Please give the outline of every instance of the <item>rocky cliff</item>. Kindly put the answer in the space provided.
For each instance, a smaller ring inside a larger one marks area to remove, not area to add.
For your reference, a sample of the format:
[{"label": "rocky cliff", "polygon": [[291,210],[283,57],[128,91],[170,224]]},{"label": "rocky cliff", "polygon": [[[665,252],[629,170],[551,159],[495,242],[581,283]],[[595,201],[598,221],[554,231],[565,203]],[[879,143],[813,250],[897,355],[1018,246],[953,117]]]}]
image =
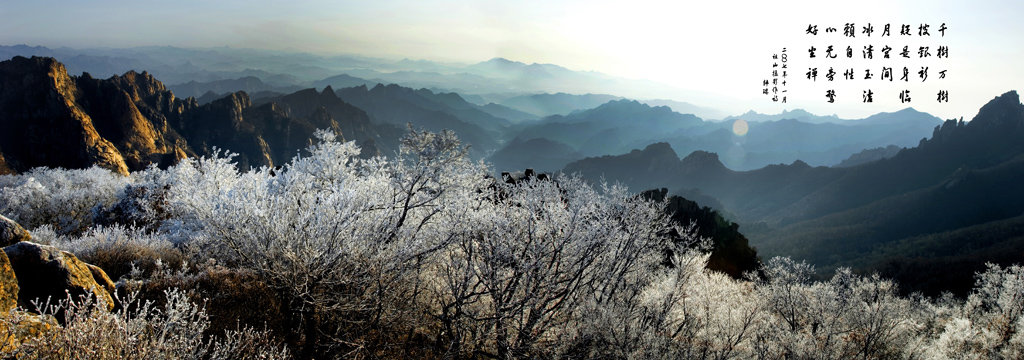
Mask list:
[{"label": "rocky cliff", "polygon": [[255,105],[245,92],[237,92],[201,106],[194,98],[179,99],[162,83],[146,72],[139,73],[132,71],[106,79],[96,79],[86,72],[79,76],[70,76],[62,64],[51,58],[36,57],[30,58],[16,57],[0,63],[0,138],[0,174],[19,173],[34,167],[86,168],[95,165],[123,174],[153,165],[167,167],[188,156],[211,156],[217,148],[238,154],[235,159],[240,170],[263,166],[280,166],[309,145],[316,129],[331,129],[343,139],[371,145],[367,155],[380,154],[378,149],[391,150],[401,134],[392,127],[383,132],[387,134],[383,139],[365,112],[344,102],[329,88],[321,93],[311,89]]},{"label": "rocky cliff", "polygon": [[74,79],[68,75],[64,66],[52,58],[30,58],[16,57],[8,61],[0,62],[0,115],[0,128],[4,129],[0,134],[0,147],[4,152],[5,163],[15,172],[38,166],[77,168],[87,167],[95,164],[119,173],[128,173],[128,167],[119,149],[111,142],[100,135],[92,118],[81,105],[82,94]]}]

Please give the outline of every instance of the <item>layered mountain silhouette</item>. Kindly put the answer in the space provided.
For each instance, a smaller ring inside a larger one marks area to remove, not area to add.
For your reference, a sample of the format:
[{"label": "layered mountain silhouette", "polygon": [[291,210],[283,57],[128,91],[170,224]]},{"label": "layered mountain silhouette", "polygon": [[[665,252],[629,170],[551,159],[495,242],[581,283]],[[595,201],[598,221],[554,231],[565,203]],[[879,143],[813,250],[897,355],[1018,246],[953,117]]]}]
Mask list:
[{"label": "layered mountain silhouette", "polygon": [[[541,138],[568,145],[573,150],[559,154],[558,158],[569,158],[572,151],[589,157],[627,153],[633,149],[641,149],[652,143],[666,143],[684,155],[696,151],[706,151],[720,154],[722,162],[726,167],[736,170],[751,170],[774,164],[791,163],[798,160],[814,165],[834,166],[862,150],[889,146],[904,147],[915,146],[932,132],[933,127],[942,123],[941,119],[908,108],[894,113],[883,113],[859,120],[842,120],[838,123],[808,123],[793,119],[747,123],[749,130],[744,135],[733,132],[734,121],[705,121],[693,115],[677,113],[664,106],[652,106],[632,100],[614,100],[592,109],[577,110],[567,115],[553,115],[537,121],[513,125],[511,132],[517,137],[524,140]],[[865,157],[860,161],[876,160],[887,155],[879,152],[875,158]]]},{"label": "layered mountain silhouette", "polygon": [[234,92],[242,91],[248,94],[252,94],[264,91],[271,91],[281,93],[290,93],[302,89],[297,86],[276,86],[265,83],[258,77],[254,76],[247,76],[236,79],[229,79],[206,82],[201,82],[191,81],[181,84],[169,86],[168,89],[181,98],[194,97],[200,100],[200,104],[210,102],[208,101],[204,102],[199,98],[206,94],[211,93],[219,95],[218,98]]},{"label": "layered mountain silhouette", "polygon": [[[696,151],[680,160],[668,144],[656,144],[624,155],[590,158],[566,165],[565,172],[580,172],[587,177],[622,181],[634,188],[696,189],[716,199],[747,226],[746,234],[763,255],[786,255],[811,261],[826,270],[842,265],[868,270],[886,269],[893,276],[919,273],[906,269],[941,268],[936,259],[946,259],[944,264],[970,264],[968,268],[955,268],[957,272],[979,270],[984,261],[1018,262],[1024,252],[1024,242],[1013,232],[1024,219],[1024,187],[1018,182],[1024,171],[1024,105],[1013,90],[988,102],[971,122],[949,120],[934,128],[930,139],[920,141],[917,147],[900,150],[890,157],[849,167],[812,167],[802,161],[747,171],[729,171],[715,153]],[[913,289],[930,292],[969,289],[971,276],[935,275],[944,281],[924,283],[934,287]],[[925,260],[915,259],[909,248],[925,249]],[[971,238],[956,238],[953,234],[971,234]]]},{"label": "layered mountain silhouette", "polygon": [[886,147],[880,147],[872,149],[866,149],[858,153],[852,155],[835,166],[838,167],[848,167],[863,164],[895,156],[902,148],[895,145],[890,145]]},{"label": "layered mountain silhouette", "polygon": [[[814,123],[788,118],[770,121],[747,121],[749,129],[745,135],[738,135],[732,131],[733,120],[708,124],[701,129],[709,130],[705,133],[694,132],[652,139],[652,142],[668,142],[679,152],[685,154],[698,150],[714,152],[722,156],[723,163],[731,169],[742,170],[758,169],[771,164],[790,163],[798,159],[815,166],[832,166],[862,150],[895,145],[899,147],[913,147],[930,134],[934,127],[941,124],[942,120],[931,115],[908,108],[892,113],[880,113],[864,119]],[[640,148],[643,144],[638,144],[633,148]]]},{"label": "layered mountain silhouette", "polygon": [[[472,101],[481,106],[491,102],[498,104],[505,98],[542,93],[603,93],[638,99],[670,98],[681,99],[706,107],[731,106],[736,105],[725,95],[682,89],[651,81],[619,78],[592,71],[578,71],[551,64],[531,64],[500,58],[473,64],[459,64],[405,59],[397,61],[353,55],[325,56],[304,53],[223,47],[199,49],[161,46],[135,47],[124,49],[86,49],[33,47],[24,45],[0,46],[0,60],[18,56],[38,56],[53,57],[64,63],[71,74],[88,72],[102,78],[122,74],[130,70],[145,70],[171,87],[196,82],[200,87],[219,81],[229,82],[252,76],[276,88],[298,87],[282,93],[310,87],[321,89],[327,85],[337,89],[362,85],[372,88],[376,84],[399,84],[416,89],[426,88],[436,92],[456,92],[464,96],[485,96],[487,101]],[[241,88],[203,89],[188,95],[198,97],[210,90],[219,95],[242,90],[253,96],[253,89]]]},{"label": "layered mountain silhouette", "polygon": [[407,123],[433,131],[450,130],[455,131],[463,142],[470,145],[470,155],[476,158],[482,158],[497,148],[498,143],[494,138],[497,130],[509,124],[508,120],[497,117],[478,109],[478,105],[467,103],[456,95],[435,94],[426,89],[416,90],[393,84],[387,86],[379,84],[372,88],[361,86],[336,90],[337,96],[365,111],[373,122],[403,126]]},{"label": "layered mountain silhouette", "polygon": [[753,111],[749,111],[739,116],[728,116],[722,120],[729,121],[742,119],[748,122],[754,122],[777,121],[785,119],[792,119],[807,123],[839,123],[844,121],[835,115],[827,116],[821,116],[810,113],[802,109],[795,109],[791,111],[785,110],[778,114],[761,114]]},{"label": "layered mountain silhouette", "polygon": [[684,114],[692,114],[706,120],[713,119],[722,119],[726,117],[725,113],[719,110],[700,106],[685,102],[662,99],[655,99],[653,100],[643,100],[642,102],[651,106],[667,106],[676,112]]},{"label": "layered mountain silhouette", "polygon": [[567,115],[574,111],[592,109],[610,101],[622,100],[622,97],[603,94],[590,94],[578,95],[562,93],[550,94],[546,93],[540,94],[522,95],[507,98],[501,101],[500,104],[517,110],[532,114],[539,117],[555,115]]},{"label": "layered mountain silhouette", "polygon": [[[619,79],[594,72],[572,70],[549,64],[528,64],[500,58],[469,65],[404,59],[400,61],[352,56],[320,56],[308,54],[228,48],[186,49],[171,47],[139,47],[124,49],[82,49],[20,46],[0,46],[0,54],[15,55],[41,54],[56,57],[65,63],[70,74],[88,72],[102,78],[123,74],[132,69],[144,69],[164,83],[179,98],[195,97],[199,106],[244,90],[252,103],[265,104],[265,99],[279,97],[304,88],[322,89],[328,85],[337,90],[365,85],[368,90],[379,84],[397,83],[422,95],[424,88],[436,97],[422,103],[410,102],[420,110],[404,111],[417,116],[406,118],[377,114],[365,104],[359,104],[375,121],[403,126],[407,122],[423,122],[422,126],[434,130],[449,128],[457,131],[466,142],[473,145],[473,157],[485,159],[517,137],[525,141],[541,137],[517,132],[553,112],[567,117],[574,111],[587,111],[623,96],[639,99],[650,98],[685,99],[690,103],[670,100],[645,100],[647,104],[666,105],[683,114],[691,112],[707,118],[720,118],[711,106],[716,104],[702,101],[706,94],[682,91],[649,81]],[[699,149],[718,153],[727,167],[738,170],[756,169],[770,164],[789,163],[798,159],[813,165],[833,166],[861,150],[889,146],[912,147],[942,120],[931,118],[916,126],[907,126],[906,116],[929,117],[919,113],[894,113],[893,118],[863,123],[844,121],[840,124],[810,124],[804,121],[814,116],[798,110],[779,115],[797,120],[750,121],[751,132],[744,137],[735,137],[728,122],[708,122],[681,132],[653,131],[636,139],[622,139],[617,131],[606,127],[585,146],[558,138],[545,139],[570,145],[574,151],[587,156],[618,154],[659,142],[666,142],[683,155]],[[622,114],[618,122],[628,128],[632,120],[644,118],[643,109],[634,114]],[[775,136],[792,131],[800,136]],[[451,116],[432,114],[423,112],[439,111]],[[445,98],[456,99],[464,104],[449,102]],[[455,122],[452,118],[471,125],[467,127]],[[570,158],[569,152],[554,158]]]},{"label": "layered mountain silhouette", "polygon": [[355,77],[345,74],[333,76],[325,79],[316,81],[312,84],[314,88],[321,89],[329,86],[337,89],[361,86],[372,87],[377,86],[376,82],[371,81]]},{"label": "layered mountain silhouette", "polygon": [[574,112],[566,116],[554,115],[530,124],[518,131],[518,137],[525,139],[542,138],[567,144],[586,156],[593,156],[625,152],[634,144],[665,134],[675,133],[687,128],[695,127],[703,124],[702,120],[692,115],[675,113],[669,107],[652,107],[632,100],[617,100],[608,102],[593,109]]},{"label": "layered mountain silhouette", "polygon": [[334,129],[341,137],[363,143],[370,140],[373,148],[393,149],[401,132],[396,130],[378,131],[364,112],[343,102],[333,94],[297,93],[278,104],[274,102],[254,105],[246,93],[238,92],[201,106],[194,98],[178,98],[150,74],[131,71],[108,79],[96,79],[87,73],[77,77],[69,76],[65,67],[54,59],[15,57],[0,63],[0,83],[4,84],[0,94],[0,128],[5,129],[0,136],[0,172],[21,172],[37,166],[81,168],[97,165],[123,174],[152,165],[167,166],[187,156],[210,156],[218,149],[235,152],[240,169],[259,166],[276,166],[284,163],[309,144],[314,130],[318,128]]},{"label": "layered mountain silhouette", "polygon": [[[728,121],[712,122],[665,107],[600,95],[546,94],[542,96],[467,95],[436,88],[413,88],[350,76],[319,77],[334,70],[305,64],[292,75],[238,67],[219,53],[154,47],[145,54],[196,59],[158,67],[154,70],[184,77],[190,71],[208,78],[174,87],[193,96],[179,97],[151,72],[128,71],[102,79],[87,72],[75,77],[55,58],[18,56],[0,63],[0,174],[20,173],[37,166],[81,168],[97,165],[122,174],[152,166],[167,166],[189,156],[211,156],[220,149],[235,153],[239,168],[282,165],[311,143],[315,129],[327,129],[363,147],[363,157],[394,154],[407,123],[433,131],[454,130],[470,148],[472,157],[493,162],[495,171],[526,169],[578,172],[589,178],[621,181],[635,190],[666,188],[676,194],[712,207],[717,212],[690,212],[707,223],[722,223],[722,233],[745,245],[748,237],[764,256],[785,255],[810,261],[826,271],[841,266],[884,273],[932,295],[947,289],[961,293],[972,286],[971,274],[987,261],[1008,264],[1024,258],[1024,189],[1018,181],[1024,174],[1024,110],[1016,91],[992,99],[971,122],[938,119],[910,108],[851,121],[819,116],[796,110],[775,116],[750,113]],[[575,77],[603,78],[558,67],[495,59],[479,66],[462,68],[459,76],[444,75],[448,65],[407,61],[390,64],[396,71],[387,76],[435,77],[417,69],[431,69],[452,81],[493,76],[502,84],[536,76],[531,84]],[[107,70],[147,63],[135,53],[112,58],[87,54],[75,59],[77,66]],[[64,55],[66,50],[0,46],[0,52],[50,52]],[[299,79],[327,79],[318,87],[292,91]],[[255,61],[287,69],[281,59],[257,56]],[[745,134],[734,133],[732,124],[743,118],[750,128]],[[367,60],[339,58],[339,62],[362,67]],[[742,224],[746,238],[741,239],[731,221]],[[933,280],[914,278],[928,272]]]},{"label": "layered mountain silhouette", "polygon": [[504,170],[533,168],[539,171],[555,171],[562,168],[567,164],[584,157],[580,153],[567,144],[544,138],[537,138],[526,140],[515,138],[488,158],[495,168]]}]

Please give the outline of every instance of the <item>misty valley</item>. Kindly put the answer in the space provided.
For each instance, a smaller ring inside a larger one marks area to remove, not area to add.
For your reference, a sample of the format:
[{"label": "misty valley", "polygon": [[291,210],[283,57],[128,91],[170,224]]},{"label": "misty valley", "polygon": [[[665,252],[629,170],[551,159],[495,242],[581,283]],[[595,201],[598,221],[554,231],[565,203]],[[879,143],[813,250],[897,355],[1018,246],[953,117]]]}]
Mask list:
[{"label": "misty valley", "polygon": [[316,55],[253,49],[152,47],[80,49],[0,45],[0,292],[0,352],[7,358],[93,358],[288,359],[354,358],[919,359],[1024,359],[1024,106],[1015,90],[993,95],[971,118],[942,119],[909,107],[853,120],[796,109],[773,114],[716,109],[703,95],[649,82],[498,58],[473,64]]}]

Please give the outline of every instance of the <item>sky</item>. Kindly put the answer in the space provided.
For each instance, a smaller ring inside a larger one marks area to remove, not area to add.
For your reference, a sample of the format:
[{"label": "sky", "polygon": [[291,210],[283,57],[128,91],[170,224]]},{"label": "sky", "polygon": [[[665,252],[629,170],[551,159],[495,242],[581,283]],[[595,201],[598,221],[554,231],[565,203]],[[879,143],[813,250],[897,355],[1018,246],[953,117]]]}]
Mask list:
[{"label": "sky", "polygon": [[[221,47],[291,50],[327,55],[345,54],[451,62],[474,63],[497,57],[528,63],[551,63],[575,70],[596,71],[625,78],[648,79],[683,88],[718,94],[739,104],[727,113],[747,109],[769,114],[801,108],[817,114],[854,118],[911,107],[944,118],[972,118],[983,104],[1008,90],[1019,90],[1024,81],[1024,1],[855,1],[839,2],[803,1],[520,1],[510,2],[458,0],[428,1],[381,0],[371,1],[178,1],[144,2],[119,0],[33,1],[0,1],[0,45],[67,46],[72,48],[149,46]],[[764,80],[772,78],[773,54],[780,54],[783,47],[787,53],[787,104],[774,102],[762,93]],[[911,49],[911,59],[880,57],[883,46],[895,48],[890,55],[896,58],[904,45]],[[892,67],[895,82],[880,80],[882,69]],[[846,23],[852,23],[857,31],[853,39],[842,35]],[[949,58],[936,58],[938,46],[948,47]],[[873,59],[863,59],[863,46],[873,46]],[[838,58],[826,60],[824,51],[831,44]],[[902,24],[910,25],[913,36],[898,35]],[[931,36],[917,36],[921,24],[928,24]],[[832,82],[824,79],[830,67],[838,73]],[[843,79],[845,69],[854,69],[855,80]],[[929,46],[930,57],[919,57],[920,46]],[[818,26],[818,35],[805,34],[809,24]],[[885,23],[891,25],[890,37],[880,36]],[[938,102],[938,91],[947,91],[947,102]],[[870,23],[875,31],[870,37],[861,31]],[[812,82],[805,74],[813,68],[819,73]],[[909,90],[910,102],[901,102],[899,95]],[[872,103],[864,103],[864,92],[872,91]],[[928,78],[921,82],[921,67],[928,67]],[[904,67],[908,68],[908,81],[899,81]],[[853,49],[853,58],[844,58],[847,45]],[[816,59],[808,57],[811,46],[817,48]],[[937,31],[942,23],[947,27],[944,37]],[[826,96],[830,90],[836,94],[831,104]],[[827,27],[837,28],[838,32],[825,34]],[[864,80],[866,69],[874,76]]]}]

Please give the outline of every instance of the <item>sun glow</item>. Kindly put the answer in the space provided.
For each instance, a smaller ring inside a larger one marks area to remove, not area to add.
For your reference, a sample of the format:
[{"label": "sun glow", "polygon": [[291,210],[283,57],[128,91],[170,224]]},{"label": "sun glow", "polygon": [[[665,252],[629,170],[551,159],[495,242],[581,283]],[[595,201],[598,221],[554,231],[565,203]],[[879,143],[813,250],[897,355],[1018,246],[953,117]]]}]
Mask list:
[{"label": "sun glow", "polygon": [[732,128],[735,135],[740,136],[745,136],[749,129],[748,123],[742,119],[737,119],[733,124]]}]

